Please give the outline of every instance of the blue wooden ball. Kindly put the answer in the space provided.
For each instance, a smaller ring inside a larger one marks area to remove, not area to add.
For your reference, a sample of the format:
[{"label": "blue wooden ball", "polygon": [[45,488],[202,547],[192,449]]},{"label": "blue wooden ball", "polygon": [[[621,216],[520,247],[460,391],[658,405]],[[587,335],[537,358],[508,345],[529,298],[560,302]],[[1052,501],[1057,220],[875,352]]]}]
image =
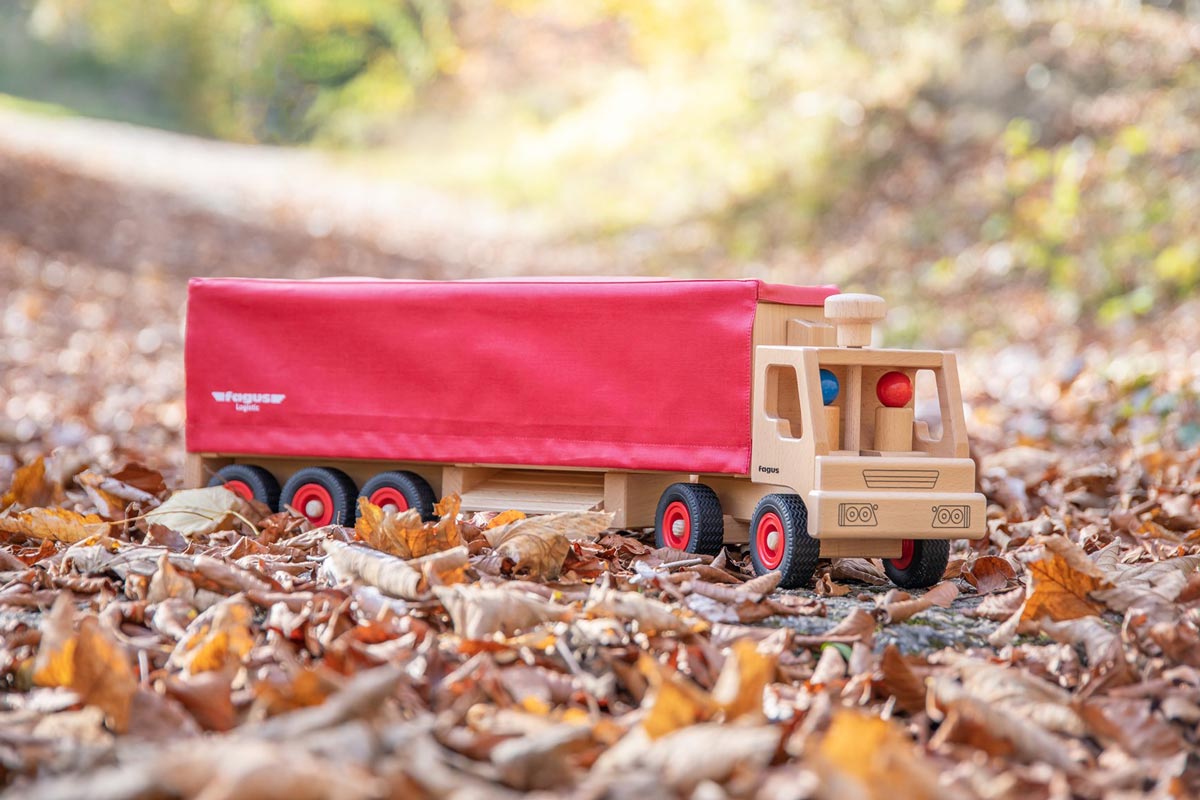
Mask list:
[{"label": "blue wooden ball", "polygon": [[832,372],[826,369],[820,369],[820,380],[823,404],[827,406],[835,402],[839,394],[840,386],[838,379]]}]

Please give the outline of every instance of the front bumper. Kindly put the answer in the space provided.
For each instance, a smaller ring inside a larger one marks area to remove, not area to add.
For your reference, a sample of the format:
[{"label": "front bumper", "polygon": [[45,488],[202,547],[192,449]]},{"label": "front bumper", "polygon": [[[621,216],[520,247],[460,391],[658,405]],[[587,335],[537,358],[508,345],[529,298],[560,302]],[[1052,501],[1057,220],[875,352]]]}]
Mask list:
[{"label": "front bumper", "polygon": [[837,492],[816,490],[809,493],[806,499],[810,536],[820,539],[868,539],[891,538],[916,539],[981,539],[986,531],[984,497],[977,493],[859,491]]}]

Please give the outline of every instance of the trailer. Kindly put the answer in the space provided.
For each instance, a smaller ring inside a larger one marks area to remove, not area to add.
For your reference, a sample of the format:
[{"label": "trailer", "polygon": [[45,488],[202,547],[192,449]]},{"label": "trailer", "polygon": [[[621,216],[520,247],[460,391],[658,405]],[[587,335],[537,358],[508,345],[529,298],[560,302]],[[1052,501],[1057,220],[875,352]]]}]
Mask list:
[{"label": "trailer", "polygon": [[[188,484],[220,484],[275,508],[291,507],[316,524],[352,524],[359,495],[388,510],[414,508],[431,517],[435,497],[458,493],[464,510],[606,510],[621,528],[654,527],[658,544],[699,553],[716,553],[725,542],[748,542],[756,571],[781,570],[784,586],[806,585],[820,557],[878,556],[898,585],[925,586],[942,577],[950,538],[981,538],[984,498],[976,492],[953,354],[870,348],[871,327],[886,311],[879,297],[839,294],[835,287],[774,285],[757,280],[545,279],[466,281],[197,279],[189,284],[186,343]],[[914,417],[913,387],[922,371],[935,391],[940,432]]]}]

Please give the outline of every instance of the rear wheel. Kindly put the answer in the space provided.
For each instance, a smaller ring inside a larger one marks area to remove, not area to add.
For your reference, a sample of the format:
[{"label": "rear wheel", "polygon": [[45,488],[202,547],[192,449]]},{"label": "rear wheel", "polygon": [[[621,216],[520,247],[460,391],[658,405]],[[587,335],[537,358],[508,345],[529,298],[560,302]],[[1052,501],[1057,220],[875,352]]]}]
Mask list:
[{"label": "rear wheel", "polygon": [[948,540],[930,539],[922,540],[903,540],[902,545],[902,553],[899,559],[884,559],[885,574],[900,588],[924,588],[932,586],[941,580],[948,563],[949,553],[949,544]]},{"label": "rear wheel", "polygon": [[819,557],[819,542],[808,535],[807,527],[807,511],[803,500],[796,494],[769,494],[762,498],[756,506],[750,525],[750,546],[751,558],[756,574],[761,575],[774,571],[781,572],[780,587],[790,589],[805,587],[811,582]]},{"label": "rear wheel", "polygon": [[261,467],[245,464],[232,464],[219,469],[209,481],[208,486],[223,486],[246,499],[253,499],[266,505],[272,510],[277,508],[281,490],[278,481],[270,472]]},{"label": "rear wheel", "polygon": [[417,510],[426,522],[437,518],[434,509],[436,502],[435,494],[427,481],[419,475],[408,471],[388,471],[376,475],[369,479],[359,492],[359,497],[364,497],[373,504],[388,512],[401,512],[411,508]]},{"label": "rear wheel", "polygon": [[356,498],[358,493],[353,481],[342,470],[326,467],[308,467],[298,471],[285,483],[280,496],[280,510],[289,505],[316,526],[333,524],[349,526],[354,524]]},{"label": "rear wheel", "polygon": [[660,498],[655,519],[655,537],[657,547],[668,547],[692,553],[714,555],[719,552],[724,542],[724,523],[720,500],[710,487],[700,484],[677,483],[670,485]]}]

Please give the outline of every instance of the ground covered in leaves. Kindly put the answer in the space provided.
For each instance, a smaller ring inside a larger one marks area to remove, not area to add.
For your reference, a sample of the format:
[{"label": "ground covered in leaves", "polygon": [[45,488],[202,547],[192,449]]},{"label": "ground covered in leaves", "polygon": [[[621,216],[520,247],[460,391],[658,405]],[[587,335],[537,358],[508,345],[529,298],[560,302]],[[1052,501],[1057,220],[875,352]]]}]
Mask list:
[{"label": "ground covered in leaves", "polygon": [[[743,551],[734,547],[713,558],[654,548],[642,532],[610,530],[603,512],[536,517],[462,514],[455,496],[443,500],[436,523],[362,504],[356,528],[318,528],[289,513],[268,514],[221,488],[171,492],[157,471],[133,464],[114,471],[78,470],[38,458],[18,468],[0,505],[0,670],[3,680],[0,762],[10,793],[54,797],[488,797],[533,790],[578,797],[1048,797],[1195,796],[1200,787],[1196,748],[1200,723],[1200,523],[1194,498],[1200,491],[1200,461],[1156,453],[1114,464],[1073,465],[1034,448],[1016,447],[986,457],[982,479],[991,501],[988,539],[956,553],[941,584],[915,596],[885,587],[878,563],[850,559],[822,569],[814,592],[777,592],[773,575],[754,577]],[[904,639],[905,627],[953,628],[957,617],[972,631],[968,637]]]},{"label": "ground covered in leaves", "polygon": [[[183,277],[192,271],[285,274],[302,250],[314,271],[349,246],[335,235],[273,237],[190,206],[177,214],[157,196],[88,181],[7,154],[0,169],[0,604],[0,776],[11,797],[490,797],[532,790],[574,797],[1190,797],[1200,795],[1200,576],[1200,349],[1194,300],[1158,309],[1151,324],[1117,323],[1105,330],[1063,324],[1059,296],[1039,288],[1015,299],[962,288],[957,306],[1002,310],[1015,335],[960,355],[970,430],[989,507],[988,536],[970,547],[958,542],[943,584],[909,598],[883,583],[879,565],[860,559],[823,566],[813,591],[782,592],[752,573],[740,547],[709,560],[655,549],[644,531],[611,531],[601,516],[532,519],[462,515],[447,497],[440,522],[426,526],[365,507],[359,528],[310,530],[300,518],[247,507],[225,492],[180,493]],[[368,253],[347,263],[392,269]]]}]

